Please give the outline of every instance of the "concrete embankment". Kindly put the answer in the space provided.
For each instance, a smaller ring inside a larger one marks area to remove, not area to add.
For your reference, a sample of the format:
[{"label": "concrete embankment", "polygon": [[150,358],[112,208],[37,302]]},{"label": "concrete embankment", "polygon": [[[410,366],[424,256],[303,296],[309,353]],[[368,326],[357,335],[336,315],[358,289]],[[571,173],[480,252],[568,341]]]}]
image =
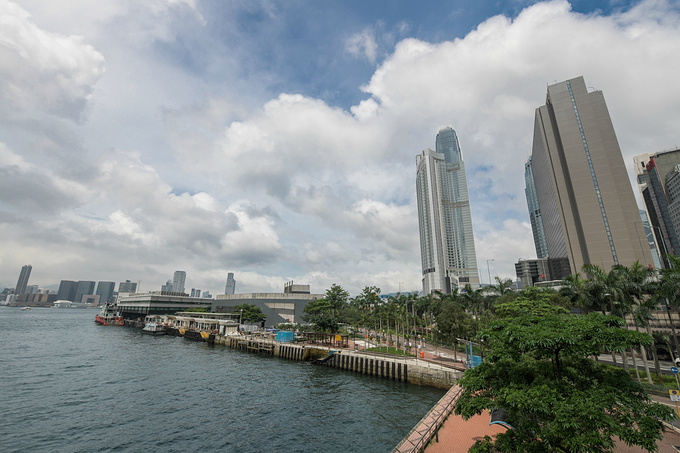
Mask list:
[{"label": "concrete embankment", "polygon": [[305,361],[313,361],[319,359],[325,359],[321,365],[347,371],[375,377],[414,384],[448,389],[454,385],[462,375],[462,372],[431,362],[414,358],[398,358],[383,354],[376,354],[353,350],[331,348],[314,345],[304,345],[284,343],[278,343],[271,339],[245,336],[222,336],[218,335],[214,342],[218,344],[222,344],[236,349],[268,355],[290,360]]}]

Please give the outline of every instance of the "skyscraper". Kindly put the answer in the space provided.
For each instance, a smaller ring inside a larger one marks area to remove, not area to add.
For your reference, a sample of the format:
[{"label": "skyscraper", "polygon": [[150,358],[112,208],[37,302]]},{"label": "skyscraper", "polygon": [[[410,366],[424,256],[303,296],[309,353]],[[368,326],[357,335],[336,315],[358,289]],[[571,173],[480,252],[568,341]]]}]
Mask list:
[{"label": "skyscraper", "polygon": [[96,294],[100,296],[100,304],[105,304],[111,301],[114,291],[115,287],[115,283],[113,282],[100,281],[97,285]]},{"label": "skyscraper", "polygon": [[174,271],[172,286],[172,292],[184,293],[185,291],[186,271]]},{"label": "skyscraper", "polygon": [[591,263],[608,270],[615,264],[629,265],[636,261],[647,267],[653,262],[616,136],[602,92],[594,90],[589,92],[582,76],[548,86],[546,104],[536,109],[532,155],[532,170],[545,233],[548,258],[567,258],[572,273],[581,272],[583,264]]},{"label": "skyscraper", "polygon": [[452,127],[445,127],[436,136],[436,152],[428,148],[416,157],[417,172],[416,179],[422,266],[422,280],[424,293],[429,293],[435,290],[451,293],[454,288],[462,288],[469,283],[473,288],[479,286],[479,282],[465,168],[457,136]]},{"label": "skyscraper", "polygon": [[120,282],[118,291],[119,295],[122,293],[135,293],[137,290],[137,284],[136,282],[132,282],[129,280],[124,281],[126,282]]},{"label": "skyscraper", "polygon": [[75,294],[75,299],[74,301],[78,303],[82,302],[82,297],[85,295],[93,295],[95,290],[95,281],[78,281]]},{"label": "skyscraper", "polygon": [[651,154],[645,153],[634,157],[635,171],[637,175],[638,185],[653,234],[665,267],[668,267],[668,262],[664,255],[669,254],[676,255],[680,254],[680,226],[678,221],[674,221],[673,214],[678,209],[677,196],[674,192],[676,169],[680,163],[680,148]]},{"label": "skyscraper", "polygon": [[525,194],[527,202],[537,258],[539,259],[546,258],[548,255],[545,234],[535,185],[533,176],[532,163],[532,158],[530,155],[525,164]]},{"label": "skyscraper", "polygon": [[235,294],[235,285],[236,283],[234,279],[234,273],[230,272],[227,275],[227,279],[225,287],[225,294],[227,295],[231,295]]},{"label": "skyscraper", "polygon": [[58,292],[57,299],[62,300],[75,301],[75,296],[77,285],[78,283],[74,281],[62,280],[59,287]]},{"label": "skyscraper", "polygon": [[14,294],[24,294],[27,286],[32,268],[32,265],[24,265],[21,269],[20,274],[15,289]]}]

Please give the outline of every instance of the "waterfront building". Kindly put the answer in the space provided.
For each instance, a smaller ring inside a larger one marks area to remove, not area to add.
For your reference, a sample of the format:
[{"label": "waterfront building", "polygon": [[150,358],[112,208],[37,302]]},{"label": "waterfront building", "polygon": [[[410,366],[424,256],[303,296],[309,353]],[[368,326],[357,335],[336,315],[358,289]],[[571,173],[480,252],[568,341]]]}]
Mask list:
[{"label": "waterfront building", "polygon": [[438,132],[436,139],[436,151],[425,149],[416,158],[417,173],[416,182],[421,252],[423,292],[428,293],[437,290],[450,294],[454,288],[464,288],[468,283],[474,288],[479,287],[479,281],[465,167],[457,136],[452,127],[445,127]]},{"label": "waterfront building", "polygon": [[77,285],[77,281],[61,280],[57,295],[57,300],[62,300],[75,301],[75,297]]},{"label": "waterfront building", "polygon": [[24,265],[21,269],[20,273],[14,292],[16,294],[21,294],[25,293],[26,289],[29,279],[32,268],[32,265]]},{"label": "waterfront building", "polygon": [[286,282],[283,293],[251,293],[228,295],[218,295],[212,305],[211,312],[222,313],[236,313],[235,306],[245,304],[251,304],[260,308],[266,317],[265,326],[270,327],[280,323],[301,323],[306,305],[311,301],[323,298],[325,294],[311,294],[309,285],[302,285]]},{"label": "waterfront building", "polygon": [[118,299],[118,309],[125,319],[134,319],[139,318],[143,319],[147,315],[151,314],[166,315],[173,315],[178,312],[185,311],[197,308],[210,309],[212,301],[200,298],[195,298],[189,297],[185,294],[177,293],[153,292],[151,293],[143,293],[123,295]]},{"label": "waterfront building", "polygon": [[172,292],[179,293],[184,293],[185,291],[186,272],[178,270],[174,272],[172,284]]},{"label": "waterfront building", "polygon": [[95,281],[78,281],[77,283],[74,301],[79,303],[83,301],[83,296],[93,295],[95,291]]},{"label": "waterfront building", "polygon": [[602,92],[587,89],[583,77],[579,77],[548,86],[546,104],[536,109],[532,153],[532,170],[545,233],[548,258],[568,260],[571,273],[581,272],[583,264],[590,263],[608,270],[615,264],[630,265],[637,261],[646,266],[654,264],[652,258],[616,136]]},{"label": "waterfront building", "polygon": [[634,157],[634,168],[637,176],[638,186],[643,200],[646,213],[655,238],[655,242],[662,257],[662,263],[665,268],[669,265],[663,255],[669,254],[676,255],[680,254],[680,228],[672,218],[671,206],[677,197],[671,192],[676,185],[674,181],[675,170],[680,162],[680,148],[656,153],[644,153]]},{"label": "waterfront building", "polygon": [[97,287],[95,294],[99,296],[99,303],[103,303],[102,304],[111,302],[112,300],[115,287],[115,282],[99,281]]},{"label": "waterfront building", "polygon": [[227,295],[231,295],[235,294],[235,287],[236,283],[234,279],[234,273],[230,272],[227,275],[227,279],[225,287],[225,293],[223,293]]},{"label": "waterfront building", "polygon": [[537,258],[547,258],[548,254],[544,228],[534,181],[532,166],[532,157],[529,156],[525,165],[525,196],[526,196],[536,253]]}]

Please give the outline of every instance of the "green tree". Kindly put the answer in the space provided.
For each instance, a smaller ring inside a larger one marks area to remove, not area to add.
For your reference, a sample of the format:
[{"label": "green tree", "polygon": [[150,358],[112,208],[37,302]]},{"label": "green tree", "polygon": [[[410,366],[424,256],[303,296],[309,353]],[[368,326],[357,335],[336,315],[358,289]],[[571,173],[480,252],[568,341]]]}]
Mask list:
[{"label": "green tree", "polygon": [[582,313],[588,313],[591,309],[591,295],[588,289],[588,280],[581,278],[581,274],[578,273],[572,274],[566,277],[562,281],[563,285],[560,290],[561,295],[568,298],[574,307],[579,308]]},{"label": "green tree", "polygon": [[348,301],[349,293],[340,286],[336,284],[332,284],[331,288],[327,290],[324,298],[309,302],[303,311],[307,314],[301,318],[305,321],[314,324],[317,329],[323,332],[337,332],[341,314],[349,307]]},{"label": "green tree", "polygon": [[673,420],[673,409],[651,401],[642,387],[623,370],[593,361],[588,356],[600,354],[601,349],[620,351],[634,346],[651,344],[651,338],[644,333],[622,329],[623,320],[615,316],[593,313],[583,316],[560,314],[528,314],[515,318],[498,319],[478,336],[488,345],[487,362],[466,371],[459,383],[463,390],[454,410],[465,418],[502,406],[507,412],[509,422],[514,429],[498,434],[492,446],[498,451],[553,452],[605,452],[613,450],[615,436],[629,445],[637,445],[650,451],[656,451],[656,441],[661,439],[663,428],[661,420]]},{"label": "green tree", "polygon": [[324,298],[308,302],[304,309],[305,315],[301,316],[303,320],[314,325],[315,329],[322,332],[336,332],[338,329],[338,324],[337,320],[333,314],[333,308],[331,302]]},{"label": "green tree", "polygon": [[246,323],[260,323],[266,320],[266,317],[260,308],[252,304],[243,303],[245,304],[236,305],[233,312],[234,314],[239,313],[241,316],[241,322]]},{"label": "green tree", "polygon": [[[470,314],[466,312],[460,299],[451,295],[442,295],[441,304],[441,309],[437,317],[437,337],[444,342],[457,346],[459,339],[470,340],[476,335],[478,327],[478,321]],[[457,359],[457,348],[454,347],[455,358]]]},{"label": "green tree", "polygon": [[555,303],[553,296],[553,292],[534,287],[529,287],[521,292],[515,299],[508,302],[502,303],[496,306],[496,316],[500,318],[514,318],[528,314],[532,314],[538,316],[542,316],[548,314],[566,314],[570,312],[564,307]]}]

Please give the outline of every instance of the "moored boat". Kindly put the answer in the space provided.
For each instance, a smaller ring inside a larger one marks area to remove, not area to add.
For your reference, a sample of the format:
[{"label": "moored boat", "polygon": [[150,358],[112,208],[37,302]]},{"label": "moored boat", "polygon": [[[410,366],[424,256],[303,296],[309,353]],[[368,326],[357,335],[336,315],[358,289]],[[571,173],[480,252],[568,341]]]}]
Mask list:
[{"label": "moored boat", "polygon": [[95,322],[101,325],[124,326],[124,321],[122,315],[118,311],[116,305],[112,304],[105,304],[101,309],[101,310],[95,317]]},{"label": "moored boat", "polygon": [[161,317],[157,315],[150,315],[145,318],[145,325],[143,329],[142,328],[142,333],[152,335],[163,335],[167,334],[166,327],[163,323]]}]

